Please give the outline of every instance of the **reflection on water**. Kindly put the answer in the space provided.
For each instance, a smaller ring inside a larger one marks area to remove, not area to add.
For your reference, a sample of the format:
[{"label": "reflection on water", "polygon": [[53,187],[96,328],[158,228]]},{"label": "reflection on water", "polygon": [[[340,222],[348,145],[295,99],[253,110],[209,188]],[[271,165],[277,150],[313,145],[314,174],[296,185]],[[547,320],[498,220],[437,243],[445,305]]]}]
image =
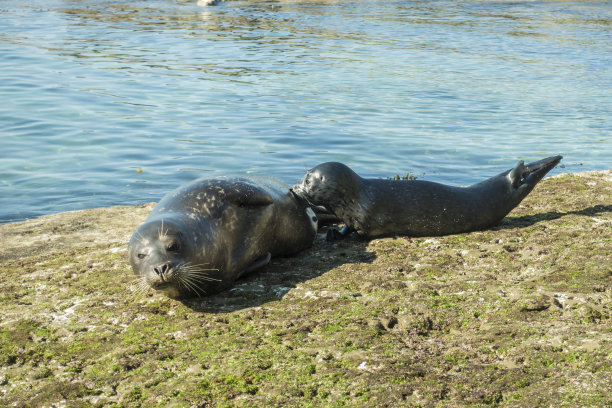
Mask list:
[{"label": "reflection on water", "polygon": [[533,160],[557,153],[564,154],[565,171],[612,168],[612,144],[610,140],[610,32],[611,10],[607,2],[507,1],[385,1],[264,0],[220,2],[217,6],[199,7],[196,1],[132,1],[54,0],[21,2],[0,0],[0,81],[2,140],[0,155],[0,223],[70,209],[157,200],[176,185],[204,174],[250,173],[271,175],[293,184],[306,169],[326,160],[344,161],[365,176],[381,177],[409,171],[423,178],[454,184],[469,184],[511,167],[517,159]]}]

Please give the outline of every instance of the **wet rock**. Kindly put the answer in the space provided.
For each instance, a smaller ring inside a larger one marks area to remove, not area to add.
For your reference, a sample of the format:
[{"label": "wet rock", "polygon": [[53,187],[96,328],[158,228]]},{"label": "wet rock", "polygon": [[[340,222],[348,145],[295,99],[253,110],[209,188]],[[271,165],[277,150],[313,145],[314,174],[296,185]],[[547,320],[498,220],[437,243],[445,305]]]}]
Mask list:
[{"label": "wet rock", "polygon": [[[150,208],[135,207],[92,210],[0,226],[0,258],[5,278],[0,281],[0,301],[4,309],[0,319],[0,406],[54,406],[63,400],[73,406],[300,406],[306,404],[321,406],[497,406],[527,403],[537,406],[610,406],[609,345],[610,313],[609,224],[612,219],[612,173],[607,173],[610,180],[586,176],[564,176],[545,180],[495,229],[445,237],[403,239],[381,239],[372,244],[350,239],[330,247],[322,239],[302,254],[277,260],[218,296],[179,303],[152,292],[144,294],[130,292],[131,274],[124,249],[136,223],[143,221]],[[364,251],[371,252],[372,263],[355,263]],[[597,182],[597,188],[584,188],[584,180]],[[77,307],[70,306],[83,297],[88,300]],[[60,311],[69,318],[58,319]]]},{"label": "wet rock", "polygon": [[553,301],[551,297],[547,295],[536,295],[532,296],[522,299],[518,302],[518,307],[520,311],[527,312],[535,312],[547,310],[553,303]]}]

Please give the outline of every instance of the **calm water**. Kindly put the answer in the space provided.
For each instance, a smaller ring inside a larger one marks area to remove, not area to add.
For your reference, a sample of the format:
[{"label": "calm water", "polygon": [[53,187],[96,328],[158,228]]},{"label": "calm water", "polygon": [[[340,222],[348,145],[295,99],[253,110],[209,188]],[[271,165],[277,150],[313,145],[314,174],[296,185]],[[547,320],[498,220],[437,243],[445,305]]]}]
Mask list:
[{"label": "calm water", "polygon": [[610,2],[505,1],[328,1],[322,0],[234,1],[207,8],[190,1],[37,0],[0,2],[0,223],[66,210],[154,201],[179,184],[206,174],[247,173],[270,175],[294,184],[306,169],[325,161],[343,161],[367,177],[385,177],[409,171],[420,178],[460,185],[471,184],[513,166],[518,159],[534,160],[561,152],[565,165],[554,173],[612,168],[611,112],[612,102],[612,7]]}]

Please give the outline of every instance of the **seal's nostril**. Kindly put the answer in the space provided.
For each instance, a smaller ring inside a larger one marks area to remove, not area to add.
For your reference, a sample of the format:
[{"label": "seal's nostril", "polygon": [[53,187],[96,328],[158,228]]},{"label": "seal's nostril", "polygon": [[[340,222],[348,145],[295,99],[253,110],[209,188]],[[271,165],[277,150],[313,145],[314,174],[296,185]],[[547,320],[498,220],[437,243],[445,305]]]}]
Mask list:
[{"label": "seal's nostril", "polygon": [[163,264],[153,268],[154,272],[158,275],[163,275],[167,273],[169,269],[169,265],[167,264]]}]

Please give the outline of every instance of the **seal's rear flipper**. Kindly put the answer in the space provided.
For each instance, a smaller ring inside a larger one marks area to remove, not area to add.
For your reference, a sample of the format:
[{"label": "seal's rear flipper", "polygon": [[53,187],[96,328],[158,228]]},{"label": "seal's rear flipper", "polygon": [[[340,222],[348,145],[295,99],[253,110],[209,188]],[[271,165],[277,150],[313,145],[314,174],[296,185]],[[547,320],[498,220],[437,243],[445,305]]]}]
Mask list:
[{"label": "seal's rear flipper", "polygon": [[559,155],[550,157],[525,165],[523,161],[519,162],[516,167],[511,170],[508,174],[508,176],[513,186],[516,188],[522,187],[531,190],[547,173],[559,163],[562,158],[563,157]]},{"label": "seal's rear flipper", "polygon": [[517,165],[509,172],[508,177],[509,178],[511,183],[514,188],[518,188],[519,187],[524,176],[523,175],[525,170],[524,161],[520,160]]}]

